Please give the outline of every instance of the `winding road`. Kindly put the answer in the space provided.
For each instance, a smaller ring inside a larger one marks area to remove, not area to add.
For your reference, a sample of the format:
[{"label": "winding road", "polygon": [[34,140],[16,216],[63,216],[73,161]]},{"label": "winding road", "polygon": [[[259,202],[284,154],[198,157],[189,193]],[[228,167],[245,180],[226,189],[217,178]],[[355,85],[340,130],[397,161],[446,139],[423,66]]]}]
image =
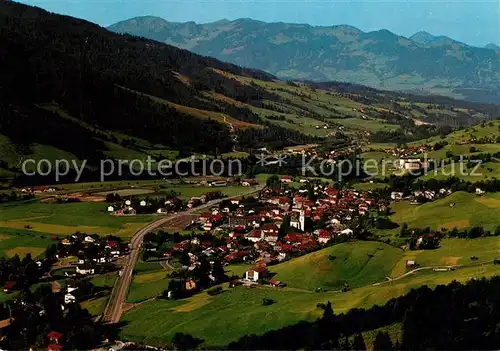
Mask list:
[{"label": "winding road", "polygon": [[130,252],[125,264],[122,268],[121,273],[116,280],[109,300],[103,315],[102,321],[109,323],[118,323],[123,312],[123,307],[132,279],[133,270],[139,256],[142,243],[145,235],[166,223],[180,216],[190,214],[201,209],[213,206],[224,200],[237,198],[250,195],[261,191],[265,186],[259,185],[248,192],[240,195],[213,200],[208,202],[204,205],[171,215],[162,218],[145,226],[135,233],[129,242]]}]

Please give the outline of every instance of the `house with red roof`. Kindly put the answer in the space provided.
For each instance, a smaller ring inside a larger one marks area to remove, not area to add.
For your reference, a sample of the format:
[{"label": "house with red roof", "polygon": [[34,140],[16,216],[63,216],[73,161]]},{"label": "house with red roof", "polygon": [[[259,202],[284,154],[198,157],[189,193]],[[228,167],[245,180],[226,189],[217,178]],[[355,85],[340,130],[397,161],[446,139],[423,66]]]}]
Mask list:
[{"label": "house with red roof", "polygon": [[9,293],[14,287],[14,286],[18,284],[17,283],[16,281],[7,281],[4,285],[4,287],[3,288],[5,293]]},{"label": "house with red roof", "polygon": [[260,230],[253,230],[246,234],[245,238],[250,241],[255,243],[263,239],[264,237],[264,235],[262,231]]},{"label": "house with red roof", "polygon": [[266,266],[258,266],[260,267],[255,267],[245,272],[245,279],[251,281],[256,282],[260,279],[262,279],[268,276],[269,272]]},{"label": "house with red roof", "polygon": [[199,221],[203,223],[204,222],[208,221],[211,218],[212,214],[210,213],[201,213],[199,216]]},{"label": "house with red roof", "polygon": [[306,235],[305,234],[295,233],[289,233],[284,237],[284,241],[289,244],[292,243],[299,243],[303,241],[306,237]]},{"label": "house with red roof", "polygon": [[50,342],[57,344],[58,344],[61,339],[62,339],[63,335],[63,334],[56,331],[52,331],[47,334],[47,338],[48,338]]},{"label": "house with red roof", "polygon": [[318,242],[321,244],[325,244],[329,242],[332,238],[332,236],[330,232],[328,230],[322,229],[318,234]]},{"label": "house with red roof", "polygon": [[110,249],[117,248],[119,246],[118,242],[114,241],[108,241],[106,244],[105,248]]},{"label": "house with red roof", "polygon": [[292,181],[292,177],[288,176],[281,176],[280,179],[281,182],[286,183],[291,183]]}]

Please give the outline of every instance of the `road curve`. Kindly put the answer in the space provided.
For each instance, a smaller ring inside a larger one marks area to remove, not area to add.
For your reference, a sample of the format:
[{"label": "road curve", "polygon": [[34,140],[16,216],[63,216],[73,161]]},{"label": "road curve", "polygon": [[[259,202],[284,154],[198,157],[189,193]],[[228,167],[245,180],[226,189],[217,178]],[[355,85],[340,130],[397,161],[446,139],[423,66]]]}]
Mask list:
[{"label": "road curve", "polygon": [[121,275],[117,277],[109,300],[103,315],[102,321],[109,323],[118,323],[121,317],[123,311],[122,306],[125,301],[132,279],[132,275],[134,267],[138,259],[140,253],[140,249],[145,235],[150,232],[156,229],[167,222],[179,216],[186,215],[198,210],[216,205],[224,200],[237,198],[250,195],[259,192],[265,187],[259,184],[259,186],[244,194],[210,201],[201,206],[171,215],[162,218],[145,226],[135,233],[129,242],[130,252],[125,264],[121,271]]}]

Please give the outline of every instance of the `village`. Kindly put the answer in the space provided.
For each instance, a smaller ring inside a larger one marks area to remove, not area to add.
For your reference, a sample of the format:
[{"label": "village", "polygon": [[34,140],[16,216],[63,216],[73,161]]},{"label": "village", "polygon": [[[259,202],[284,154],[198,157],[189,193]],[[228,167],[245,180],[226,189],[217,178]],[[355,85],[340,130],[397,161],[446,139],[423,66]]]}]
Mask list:
[{"label": "village", "polygon": [[[213,267],[216,261],[230,271],[233,265],[244,264],[247,268],[243,275],[230,277],[233,285],[236,281],[248,285],[260,283],[275,286],[282,286],[287,283],[273,280],[270,266],[320,249],[332,244],[353,239],[359,223],[358,218],[385,208],[388,201],[376,197],[370,192],[336,189],[330,184],[305,180],[298,190],[285,185],[293,180],[291,176],[280,176],[277,180],[278,186],[265,188],[258,196],[238,199],[223,200],[219,205],[197,215],[191,215],[191,221],[185,226],[193,233],[187,236],[162,234],[145,236],[144,255],[145,259],[172,260],[180,262],[185,274],[176,273],[176,278],[183,277],[189,282],[190,289],[200,283],[188,272],[195,272],[207,261]],[[208,269],[210,279],[216,280]]]}]

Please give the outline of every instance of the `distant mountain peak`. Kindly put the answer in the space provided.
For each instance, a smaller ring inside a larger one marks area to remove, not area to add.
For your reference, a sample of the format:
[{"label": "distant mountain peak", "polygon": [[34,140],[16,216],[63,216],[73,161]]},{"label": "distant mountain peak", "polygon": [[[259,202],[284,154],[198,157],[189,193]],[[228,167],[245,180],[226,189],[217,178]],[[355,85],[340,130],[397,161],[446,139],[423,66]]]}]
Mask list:
[{"label": "distant mountain peak", "polygon": [[[118,31],[115,27],[110,30],[142,36],[186,49],[205,56],[210,56],[245,67],[252,67],[269,72],[286,80],[335,81],[342,80],[384,89],[415,89],[436,87],[449,89],[450,95],[460,93],[457,88],[478,91],[498,91],[500,76],[500,63],[497,57],[497,51],[469,46],[445,36],[436,36],[424,31],[417,33],[410,38],[405,37],[385,29],[365,32],[348,25],[314,26],[302,23],[264,22],[247,18],[240,18],[228,22],[224,21],[202,24],[171,23],[167,26],[145,26],[136,29],[135,21],[130,28],[124,26]],[[476,93],[483,96],[488,93]]]},{"label": "distant mountain peak", "polygon": [[446,36],[435,36],[426,31],[420,31],[411,36],[409,39],[417,43],[428,46],[437,45],[449,44],[456,43],[461,43]]},{"label": "distant mountain peak", "polygon": [[489,49],[496,50],[500,50],[500,46],[497,45],[492,43],[490,43],[486,45],[485,44],[484,48]]},{"label": "distant mountain peak", "polygon": [[168,21],[160,17],[154,16],[141,16],[135,17],[130,19],[118,22],[108,27],[109,30],[117,32],[129,32],[135,29],[138,29],[146,27],[153,28],[157,28],[155,29],[166,27],[170,24]]}]

